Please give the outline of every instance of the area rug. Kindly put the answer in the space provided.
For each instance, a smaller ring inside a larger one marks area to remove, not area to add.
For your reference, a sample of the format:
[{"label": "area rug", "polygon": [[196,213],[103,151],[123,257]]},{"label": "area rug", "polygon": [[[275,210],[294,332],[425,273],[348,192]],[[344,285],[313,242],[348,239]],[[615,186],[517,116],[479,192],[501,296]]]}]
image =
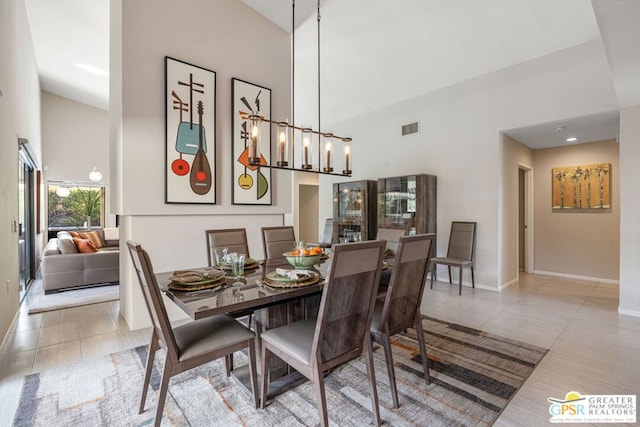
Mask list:
[{"label": "area rug", "polygon": [[26,297],[26,304],[28,308],[28,313],[30,314],[98,303],[116,300],[119,299],[119,285],[109,285],[87,288],[71,290],[45,295],[42,286],[42,280],[38,279],[31,286]]},{"label": "area rug", "polygon": [[[544,356],[548,350],[466,327],[425,317],[424,322],[432,382],[428,387],[425,383],[414,330],[394,338],[393,349],[400,403],[400,408],[393,410],[382,347],[375,347],[375,368],[381,415],[387,426],[468,426],[491,425]],[[137,414],[147,348],[140,347],[94,360],[54,370],[29,375],[24,378],[20,401],[13,422],[13,426],[93,425],[110,426],[153,425],[157,394],[149,393],[146,412]],[[172,377],[161,425],[184,426],[310,426],[320,424],[312,383],[307,382],[269,401],[265,410],[255,409],[249,396],[233,379],[225,377],[223,359]],[[325,379],[328,410],[331,426],[360,426],[372,423],[365,360],[361,357],[332,371]],[[153,372],[151,387],[157,391],[160,379],[159,360]],[[247,363],[243,353],[236,353],[237,366]],[[164,359],[164,352],[159,352],[157,359]]]}]

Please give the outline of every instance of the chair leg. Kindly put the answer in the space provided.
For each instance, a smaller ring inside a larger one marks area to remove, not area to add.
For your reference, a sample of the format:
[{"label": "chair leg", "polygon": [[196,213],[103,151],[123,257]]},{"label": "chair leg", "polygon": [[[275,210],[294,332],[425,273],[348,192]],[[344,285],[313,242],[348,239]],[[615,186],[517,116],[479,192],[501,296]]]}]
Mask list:
[{"label": "chair leg", "polygon": [[168,354],[165,363],[164,371],[162,375],[157,404],[156,415],[154,425],[158,427],[160,426],[168,388],[170,377],[171,377],[172,365],[169,359]]},{"label": "chair leg", "polygon": [[472,288],[475,288],[474,274],[474,270],[472,265],[470,268],[471,272],[472,284]]},{"label": "chair leg", "polygon": [[314,387],[316,394],[316,398],[319,411],[320,419],[320,425],[323,427],[329,427],[327,411],[325,390],[324,385],[324,378],[323,373],[317,365],[316,368],[314,383]]},{"label": "chair leg", "polygon": [[148,389],[156,351],[159,349],[159,344],[154,330],[152,334],[151,340],[149,346],[145,370],[142,392],[139,409],[139,415],[144,411]]},{"label": "chair leg", "polygon": [[436,265],[434,264],[432,264],[431,274],[430,281],[430,288],[433,289],[434,276],[435,276],[436,269]]},{"label": "chair leg", "polygon": [[452,279],[451,266],[446,266],[448,267],[449,283],[452,284]]},{"label": "chair leg", "polygon": [[253,338],[248,341],[249,362],[249,372],[251,381],[251,385],[254,403],[255,408],[258,408],[259,402],[258,392],[257,375],[256,361],[255,352],[255,341]]},{"label": "chair leg", "polygon": [[260,408],[265,409],[268,391],[269,374],[268,372],[269,352],[268,348],[264,341],[262,344],[261,361],[261,371],[262,379],[260,404]]},{"label": "chair leg", "polygon": [[231,376],[230,375],[230,373],[233,369],[233,353],[231,353],[225,356],[225,372],[227,377]]},{"label": "chair leg", "polygon": [[418,342],[422,360],[423,368],[427,385],[429,385],[431,382],[428,364],[428,359],[425,340],[424,339],[424,332],[421,319],[419,310],[416,314],[415,324],[415,328],[417,335]]},{"label": "chair leg", "polygon": [[376,385],[372,351],[372,341],[370,335],[365,338],[365,354],[364,354],[369,378],[371,399],[372,403],[372,409],[374,421],[374,426],[380,426],[381,423]]},{"label": "chair leg", "polygon": [[459,295],[461,295],[462,285],[463,272],[463,268],[461,265],[459,268]]},{"label": "chair leg", "polygon": [[393,361],[392,353],[390,345],[390,341],[389,337],[387,333],[385,333],[382,338],[383,340],[382,344],[384,349],[387,366],[388,374],[394,409],[399,407],[399,402],[396,383],[395,376]]}]

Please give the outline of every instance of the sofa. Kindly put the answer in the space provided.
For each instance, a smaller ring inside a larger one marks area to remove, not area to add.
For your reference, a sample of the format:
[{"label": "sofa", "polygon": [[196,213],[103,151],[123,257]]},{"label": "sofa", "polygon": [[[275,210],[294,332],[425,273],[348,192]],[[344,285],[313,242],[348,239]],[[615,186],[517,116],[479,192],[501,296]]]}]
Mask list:
[{"label": "sofa", "polygon": [[61,231],[57,233],[57,237],[49,240],[43,252],[41,263],[42,284],[45,294],[49,294],[71,289],[107,284],[119,284],[119,237],[117,228],[106,228],[84,232],[73,232]]}]

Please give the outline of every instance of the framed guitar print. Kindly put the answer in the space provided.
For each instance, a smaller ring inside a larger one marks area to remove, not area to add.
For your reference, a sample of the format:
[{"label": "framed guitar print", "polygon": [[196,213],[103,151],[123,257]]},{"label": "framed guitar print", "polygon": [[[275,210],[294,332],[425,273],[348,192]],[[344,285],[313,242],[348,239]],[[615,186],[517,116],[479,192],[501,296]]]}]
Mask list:
[{"label": "framed guitar print", "polygon": [[165,57],[165,188],[165,203],[216,204],[216,188],[215,184],[216,168],[215,120],[216,80],[216,72],[169,57]]},{"label": "framed guitar print", "polygon": [[271,169],[265,166],[269,164],[271,157],[271,131],[269,123],[261,122],[259,132],[261,136],[259,161],[250,163],[249,158],[250,129],[249,121],[245,118],[249,115],[261,116],[267,119],[271,119],[271,90],[264,87],[233,78],[232,84],[232,199],[234,205],[272,205],[271,178]]}]

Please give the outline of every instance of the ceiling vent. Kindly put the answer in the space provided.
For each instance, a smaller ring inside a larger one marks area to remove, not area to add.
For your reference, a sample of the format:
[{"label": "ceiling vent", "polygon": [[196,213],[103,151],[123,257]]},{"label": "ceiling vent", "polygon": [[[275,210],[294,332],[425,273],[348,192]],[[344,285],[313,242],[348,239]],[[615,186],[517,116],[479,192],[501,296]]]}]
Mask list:
[{"label": "ceiling vent", "polygon": [[402,126],[401,129],[402,136],[405,136],[417,133],[419,133],[419,122],[415,122],[413,123],[407,124]]}]

